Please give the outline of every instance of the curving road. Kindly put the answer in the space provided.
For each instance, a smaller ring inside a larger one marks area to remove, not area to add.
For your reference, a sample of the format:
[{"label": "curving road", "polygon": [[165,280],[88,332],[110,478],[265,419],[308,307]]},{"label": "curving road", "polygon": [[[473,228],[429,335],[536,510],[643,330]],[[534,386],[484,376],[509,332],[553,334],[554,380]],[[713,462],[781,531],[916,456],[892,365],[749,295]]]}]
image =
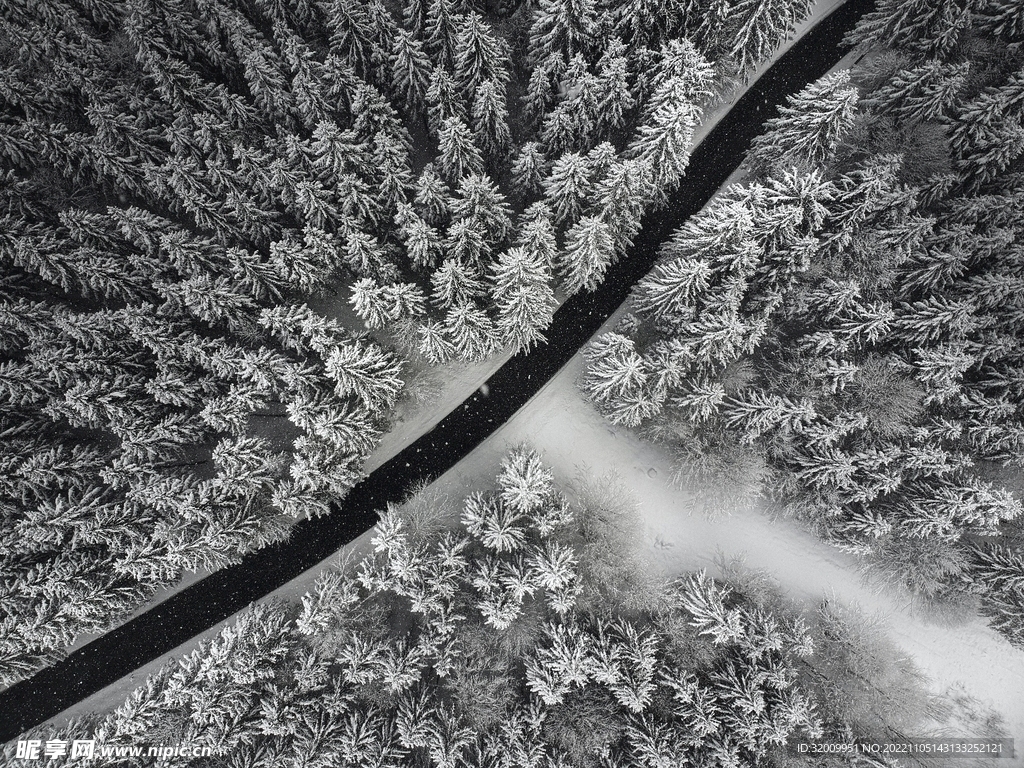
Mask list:
[{"label": "curving road", "polygon": [[603,285],[594,293],[573,296],[560,307],[547,334],[548,343],[529,355],[512,358],[487,381],[486,396],[476,392],[426,434],[360,482],[328,517],[305,521],[295,527],[290,540],[249,554],[240,564],[213,573],[124,624],[73,652],[65,659],[0,693],[0,741],[7,741],[160,656],[279,587],[326,558],[374,525],[377,509],[402,499],[413,483],[438,476],[458,462],[514,414],[578,351],[627,297],[632,285],[650,269],[659,245],[672,230],[703,207],[741,161],[751,140],[785,97],[826,72],[834,64],[843,35],[871,5],[871,0],[848,0],[795,43],[734,105],[693,151],[684,184],[669,209],[647,218],[629,256],[609,268]]}]

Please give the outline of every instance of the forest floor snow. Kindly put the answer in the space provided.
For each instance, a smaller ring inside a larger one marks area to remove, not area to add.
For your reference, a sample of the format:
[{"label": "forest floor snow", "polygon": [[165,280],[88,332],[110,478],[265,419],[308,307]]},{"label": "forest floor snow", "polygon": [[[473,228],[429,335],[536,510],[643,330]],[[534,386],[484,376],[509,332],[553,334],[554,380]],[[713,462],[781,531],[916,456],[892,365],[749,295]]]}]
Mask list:
[{"label": "forest floor snow", "polygon": [[823,542],[793,520],[772,519],[756,506],[713,519],[695,510],[698,498],[672,485],[672,460],[665,449],[644,441],[626,429],[613,427],[579,394],[574,383],[583,363],[579,355],[543,388],[521,411],[453,471],[459,483],[476,474],[492,473],[503,453],[517,444],[530,444],[560,478],[572,478],[582,468],[594,476],[614,475],[635,502],[644,525],[644,540],[637,543],[651,563],[667,578],[705,567],[714,574],[717,561],[741,559],[747,568],[766,572],[795,600],[811,603],[825,598],[858,607],[869,617],[877,618],[894,642],[916,662],[936,693],[962,690],[1002,716],[1007,736],[1017,738],[1017,764],[1024,765],[1024,652],[1014,648],[977,616],[958,622],[933,618],[920,610],[907,598],[864,580],[857,559]]},{"label": "forest floor snow", "polygon": [[[773,523],[755,508],[713,522],[692,511],[694,498],[669,486],[670,461],[659,449],[607,424],[576,392],[575,381],[581,365],[578,354],[523,409],[471,454],[437,481],[457,493],[493,478],[499,460],[509,446],[525,442],[537,448],[562,478],[571,478],[584,464],[597,476],[613,470],[638,501],[649,534],[644,544],[651,561],[667,575],[713,565],[719,552],[726,556],[744,555],[748,566],[770,572],[793,597],[817,598],[830,593],[881,614],[896,639],[939,686],[964,681],[967,691],[992,702],[1005,718],[1009,733],[1024,736],[1024,653],[1017,653],[979,621],[955,628],[941,627],[909,614],[905,604],[874,591],[859,579],[853,558],[827,546],[793,524]],[[506,354],[480,363],[448,366],[418,380],[419,390],[399,404],[394,424],[366,462],[365,471],[373,471],[432,428],[476,390],[508,359]],[[175,658],[182,658],[236,619],[237,613],[48,720],[58,726],[74,716],[111,711],[150,675]],[[765,70],[808,30],[842,4],[842,0],[820,0],[790,40],[725,101],[707,111],[693,138],[696,146]],[[336,557],[318,564],[265,598],[296,600],[312,588],[317,577]],[[347,295],[340,294],[313,302],[313,308],[328,316],[348,319]],[[144,612],[207,574],[188,574],[178,585],[162,590],[136,613]],[[367,532],[341,550],[340,556],[357,556],[367,548],[373,532]],[[86,644],[94,636],[84,635],[69,650]],[[850,66],[853,54],[844,57],[835,68]],[[738,170],[725,185],[743,177]]]}]

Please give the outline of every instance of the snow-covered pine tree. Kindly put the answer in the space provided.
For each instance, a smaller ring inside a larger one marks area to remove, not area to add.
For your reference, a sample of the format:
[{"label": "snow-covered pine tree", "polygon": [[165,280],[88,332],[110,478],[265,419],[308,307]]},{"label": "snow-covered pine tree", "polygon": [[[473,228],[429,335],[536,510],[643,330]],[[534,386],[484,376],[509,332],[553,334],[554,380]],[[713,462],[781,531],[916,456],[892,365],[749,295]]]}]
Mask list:
[{"label": "snow-covered pine tree", "polygon": [[630,72],[627,47],[619,40],[613,40],[601,56],[598,65],[598,74],[595,86],[597,128],[600,136],[606,137],[623,127],[626,117],[635,106],[636,100],[630,88]]},{"label": "snow-covered pine tree", "polygon": [[850,84],[850,70],[842,70],[825,76],[788,99],[786,105],[779,108],[779,116],[767,121],[765,131],[754,140],[747,160],[762,168],[775,167],[787,167],[795,163],[805,162],[820,164],[830,159],[842,137],[852,128],[858,96],[857,89]]},{"label": "snow-covered pine tree", "polygon": [[421,44],[409,31],[397,29],[394,37],[393,48],[391,52],[391,79],[394,91],[401,106],[416,113],[423,108],[431,82],[433,71],[430,61]]},{"label": "snow-covered pine tree", "polygon": [[694,43],[687,39],[671,39],[664,42],[659,51],[649,78],[654,92],[660,87],[673,79],[677,80],[676,92],[688,101],[702,108],[714,99],[719,91],[718,76],[715,65],[708,59]]},{"label": "snow-covered pine tree", "polygon": [[862,17],[853,31],[847,35],[847,42],[855,45],[862,44],[876,49],[893,48],[914,53],[918,56],[944,58],[952,52],[971,25],[972,13],[979,3],[956,0],[913,0],[904,3],[893,0],[882,0],[873,10]]},{"label": "snow-covered pine tree", "polygon": [[1014,94],[1023,93],[1024,77],[1016,79],[1017,88],[986,88],[976,97],[962,106],[948,133],[959,183],[970,191],[975,192],[1008,170],[1018,158],[1024,155],[1024,109],[1013,101]]},{"label": "snow-covered pine tree", "polygon": [[449,227],[443,245],[443,250],[447,253],[449,258],[479,270],[491,254],[492,246],[481,227],[480,222],[473,218],[466,217],[453,221]]},{"label": "snow-covered pine tree", "polygon": [[483,360],[494,352],[498,342],[497,333],[492,319],[480,308],[470,303],[452,305],[446,314],[443,325],[445,337],[459,358],[470,361]]},{"label": "snow-covered pine tree", "polygon": [[391,327],[398,321],[417,318],[425,312],[426,300],[418,286],[413,283],[396,283],[380,285],[371,278],[364,278],[353,284],[350,302],[357,314],[361,317],[368,328],[378,330]]},{"label": "snow-covered pine tree", "polygon": [[503,344],[517,352],[527,351],[536,343],[544,340],[543,332],[551,323],[556,305],[550,269],[537,252],[521,247],[513,247],[501,254],[491,270],[491,296],[497,311],[497,328]]},{"label": "snow-covered pine tree", "polygon": [[427,223],[435,227],[443,224],[448,215],[450,202],[450,191],[448,187],[435,170],[433,164],[428,163],[420,173],[415,182],[415,196],[414,201],[421,215]]},{"label": "snow-covered pine tree", "polygon": [[595,402],[613,423],[629,426],[636,426],[659,411],[662,405],[651,390],[651,371],[648,363],[636,350],[635,343],[629,338],[617,333],[605,333],[586,348],[585,353],[588,363],[580,386],[591,400]]},{"label": "snow-covered pine tree", "polygon": [[[355,275],[372,277],[386,281],[394,275],[395,267],[387,257],[386,252],[377,238],[369,233],[361,230],[353,229],[346,233],[346,237],[343,254],[346,264]],[[295,256],[302,251],[293,250],[288,255],[292,260],[292,267],[296,264]]]},{"label": "snow-covered pine tree", "polygon": [[883,85],[861,100],[859,106],[885,114],[892,114],[902,120],[913,122],[932,120],[947,115],[956,102],[959,93],[965,87],[970,68],[970,62],[948,64],[936,59],[915,67],[898,71]]},{"label": "snow-covered pine tree", "polygon": [[649,48],[655,47],[659,42],[679,37],[683,34],[683,25],[689,12],[693,11],[693,4],[679,4],[662,0],[627,0],[615,7],[614,20],[614,28],[616,35],[638,49],[642,46]]},{"label": "snow-covered pine tree", "polygon": [[581,151],[592,145],[598,128],[599,90],[598,78],[590,72],[587,60],[580,54],[576,54],[569,63],[559,85],[559,92],[565,95],[543,121],[540,136],[548,155],[554,156],[573,150]]},{"label": "snow-covered pine tree", "polygon": [[631,246],[633,239],[642,227],[642,218],[647,206],[656,196],[657,191],[649,163],[640,160],[626,159],[613,162],[604,177],[597,184],[595,198],[599,215],[609,226],[615,240],[616,251],[621,254]]},{"label": "snow-covered pine tree", "polygon": [[403,0],[402,18],[406,29],[410,30],[413,35],[418,39],[423,39],[427,17],[429,0]]},{"label": "snow-covered pine tree", "polygon": [[428,50],[432,56],[436,71],[440,69],[450,69],[454,66],[456,51],[456,35],[458,28],[459,18],[466,9],[465,0],[428,0],[424,35]]},{"label": "snow-covered pine tree", "polygon": [[515,243],[530,251],[536,253],[549,268],[554,267],[558,249],[552,214],[549,207],[541,201],[529,206],[521,215],[517,227],[519,233]]},{"label": "snow-covered pine tree", "polygon": [[488,247],[506,239],[512,232],[511,209],[497,184],[485,174],[472,173],[461,177],[458,186],[458,195],[451,203],[450,211],[454,222],[467,222],[484,235]]},{"label": "snow-covered pine tree", "polygon": [[325,361],[325,370],[334,382],[337,393],[342,397],[352,395],[358,397],[371,411],[385,412],[393,405],[404,384],[400,377],[402,365],[396,357],[375,343],[365,342],[341,344],[333,348]]},{"label": "snow-covered pine tree", "polygon": [[454,184],[459,182],[461,178],[469,174],[478,174],[483,172],[483,159],[473,140],[473,134],[460,117],[449,117],[442,122],[438,135],[439,153],[437,159],[438,166],[447,179]]},{"label": "snow-covered pine tree", "polygon": [[401,238],[403,239],[407,254],[414,268],[419,269],[432,268],[436,262],[440,251],[440,237],[437,231],[418,215],[408,203],[401,203],[394,221],[399,225]]},{"label": "snow-covered pine tree", "polygon": [[443,310],[447,310],[454,306],[469,303],[473,299],[483,296],[486,292],[485,284],[474,270],[457,260],[449,258],[444,260],[439,268],[434,271],[431,276],[432,291],[431,296],[431,303]]},{"label": "snow-covered pine tree", "polygon": [[476,11],[468,11],[460,20],[455,40],[455,60],[453,69],[455,83],[462,93],[472,95],[480,85],[487,81],[491,81],[498,85],[504,85],[509,79],[509,53],[505,41],[492,33],[488,25]]},{"label": "snow-covered pine tree", "polygon": [[446,338],[443,324],[428,320],[419,326],[417,352],[432,365],[443,365],[454,359],[457,353],[454,347]]},{"label": "snow-covered pine tree", "polygon": [[[334,0],[328,5],[331,33],[331,51],[349,65],[364,79],[370,82],[378,82],[376,78],[383,74],[382,65],[386,66],[391,48],[389,37],[395,33],[397,26],[378,0],[372,0],[368,3],[358,3],[353,0]],[[386,25],[386,29],[381,27],[381,21]]]},{"label": "snow-covered pine tree", "polygon": [[457,118],[464,122],[468,122],[468,117],[464,99],[459,97],[454,80],[448,70],[442,67],[438,67],[433,70],[425,96],[428,126],[432,134],[439,137],[442,127],[449,118]]},{"label": "snow-covered pine tree", "polygon": [[549,109],[555,101],[556,95],[556,84],[566,68],[566,63],[563,57],[557,54],[552,54],[533,66],[522,101],[525,109],[527,124],[532,127],[542,124]]},{"label": "snow-covered pine tree", "polygon": [[543,181],[545,196],[549,200],[556,222],[565,226],[570,226],[576,222],[582,213],[585,202],[589,199],[593,189],[590,167],[586,157],[578,153],[572,152],[564,154],[555,161],[549,174]]},{"label": "snow-covered pine tree", "polygon": [[975,9],[972,19],[974,28],[993,36],[1005,40],[1013,45],[1020,45],[1024,40],[1024,13],[1018,4],[1010,0],[988,0]]},{"label": "snow-covered pine tree", "polygon": [[565,249],[558,255],[558,271],[561,278],[563,290],[570,295],[580,290],[594,291],[599,286],[607,269],[615,258],[615,244],[610,227],[599,217],[583,217],[567,232]]},{"label": "snow-covered pine tree", "polygon": [[490,79],[481,83],[476,89],[473,95],[472,116],[472,127],[477,139],[478,144],[486,155],[493,160],[503,159],[511,141],[504,85]]},{"label": "snow-covered pine tree", "polygon": [[541,143],[534,141],[523,143],[519,150],[511,166],[512,182],[517,193],[524,197],[531,197],[541,190],[542,181],[548,169],[548,164]]},{"label": "snow-covered pine tree", "polygon": [[559,55],[568,60],[578,53],[588,54],[597,41],[600,21],[596,3],[592,0],[540,0],[529,34],[529,59],[535,65],[552,55]]},{"label": "snow-covered pine tree", "polygon": [[724,38],[724,45],[742,73],[749,73],[769,58],[784,41],[795,33],[797,25],[809,16],[813,3],[808,0],[798,0],[794,3],[787,0],[741,0],[732,4],[723,4],[728,10],[721,33]]},{"label": "snow-covered pine tree", "polygon": [[683,175],[689,162],[689,151],[700,110],[684,97],[686,84],[682,78],[672,77],[661,84],[652,97],[648,110],[648,117],[638,127],[625,152],[626,157],[637,160],[650,168],[654,187],[663,194],[676,186]]},{"label": "snow-covered pine tree", "polygon": [[996,629],[1017,646],[1024,644],[1024,556],[1019,551],[1000,544],[974,545],[970,550],[971,558],[971,577],[979,591],[983,590],[982,609],[989,617]]}]

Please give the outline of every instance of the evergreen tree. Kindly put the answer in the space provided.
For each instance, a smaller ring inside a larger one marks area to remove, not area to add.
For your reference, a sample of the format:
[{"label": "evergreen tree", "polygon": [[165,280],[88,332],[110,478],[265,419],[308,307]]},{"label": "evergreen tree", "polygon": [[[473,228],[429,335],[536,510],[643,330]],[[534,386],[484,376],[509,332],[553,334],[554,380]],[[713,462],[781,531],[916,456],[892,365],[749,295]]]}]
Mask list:
[{"label": "evergreen tree", "polygon": [[874,91],[860,102],[862,107],[876,110],[882,113],[891,113],[905,121],[927,121],[946,115],[953,106],[959,93],[966,84],[970,66],[968,62],[957,64],[948,64],[935,60],[914,68],[899,71],[882,87]]},{"label": "evergreen tree", "polygon": [[415,183],[415,202],[426,222],[434,226],[440,225],[448,215],[450,198],[448,187],[435,171],[432,165],[428,164],[422,170]]},{"label": "evergreen tree", "polygon": [[516,244],[539,256],[542,262],[550,268],[554,265],[558,250],[551,212],[549,208],[543,203],[534,203],[522,215]]},{"label": "evergreen tree", "polygon": [[1024,642],[1024,556],[1018,551],[997,544],[985,546],[976,546],[971,549],[972,561],[971,565],[972,579],[978,588],[983,589],[982,611],[989,616],[994,627],[999,631],[1013,644],[1019,646]]},{"label": "evergreen tree", "polygon": [[893,48],[906,50],[921,56],[945,57],[954,50],[964,32],[969,29],[975,4],[953,0],[942,0],[938,2],[928,2],[917,0],[907,3],[898,3],[891,0],[884,0],[877,7],[860,19],[856,27],[847,37],[847,41],[854,44],[863,44],[876,48]]},{"label": "evergreen tree", "polygon": [[561,54],[566,60],[578,53],[588,53],[597,40],[599,19],[596,3],[591,0],[542,0],[535,14],[529,37],[529,57],[531,62],[536,64],[553,54]]},{"label": "evergreen tree", "polygon": [[797,2],[784,2],[780,0],[740,0],[734,4],[725,5],[728,9],[722,33],[726,48],[741,72],[749,72],[768,59],[785,40],[794,33],[798,24],[810,15],[812,4],[804,0]]},{"label": "evergreen tree", "polygon": [[1018,44],[1024,40],[1024,15],[1015,3],[1004,0],[989,0],[976,9],[972,19],[974,27],[992,36],[1004,39],[1013,44]]},{"label": "evergreen tree", "polygon": [[428,5],[428,0],[404,0],[403,5],[403,21],[406,28],[410,30],[417,39],[422,39],[427,17]]},{"label": "evergreen tree", "polygon": [[661,86],[652,98],[649,118],[639,127],[627,150],[626,155],[648,166],[652,171],[652,179],[657,189],[664,190],[673,188],[682,176],[689,162],[689,152],[699,112],[695,106],[678,96],[684,84],[681,79],[672,78]]},{"label": "evergreen tree", "polygon": [[437,231],[419,216],[408,203],[403,203],[398,206],[398,213],[395,218],[400,228],[400,235],[404,242],[407,253],[414,267],[419,268],[428,268],[434,266],[440,249],[440,239]]},{"label": "evergreen tree", "polygon": [[560,224],[572,225],[582,214],[585,201],[588,200],[593,188],[589,165],[585,157],[577,153],[567,153],[555,160],[550,174],[544,179],[543,184],[546,198],[550,201],[555,220]]},{"label": "evergreen tree", "polygon": [[975,191],[1002,174],[1024,153],[1024,131],[1020,116],[1013,116],[1014,112],[1007,98],[1007,92],[999,89],[986,89],[978,97],[964,105],[949,134],[950,144],[957,162],[958,180],[969,189]]},{"label": "evergreen tree", "polygon": [[383,329],[400,320],[417,317],[425,312],[425,299],[418,287],[410,283],[379,285],[369,278],[364,278],[354,283],[350,301],[355,311],[371,329]]},{"label": "evergreen tree", "polygon": [[484,283],[478,279],[471,269],[454,259],[446,259],[441,265],[431,276],[432,291],[431,298],[432,303],[444,310],[449,309],[454,306],[468,304],[472,299],[482,296],[485,292]]},{"label": "evergreen tree", "polygon": [[439,153],[437,162],[440,169],[450,182],[455,183],[468,174],[480,174],[483,170],[483,158],[474,143],[472,133],[463,121],[457,117],[451,117],[444,120],[440,128],[438,137]]},{"label": "evergreen tree", "polygon": [[541,137],[547,151],[552,156],[573,150],[582,150],[592,144],[599,127],[599,79],[590,72],[586,59],[581,55],[575,55],[569,63],[559,85],[559,91],[565,93],[564,97],[542,122]]},{"label": "evergreen tree", "polygon": [[473,97],[472,118],[472,125],[478,144],[487,156],[494,159],[503,158],[511,140],[511,135],[508,125],[508,115],[505,100],[504,86],[489,80],[483,82],[477,87]]},{"label": "evergreen tree", "polygon": [[562,277],[563,289],[570,295],[584,289],[590,291],[596,290],[615,255],[614,242],[610,228],[604,221],[595,217],[584,217],[567,232],[565,250],[559,255],[559,271]]},{"label": "evergreen tree", "polygon": [[471,361],[484,359],[494,352],[497,339],[493,322],[484,311],[470,303],[453,305],[446,315],[443,324],[445,336],[459,358]]},{"label": "evergreen tree", "polygon": [[393,405],[403,385],[400,375],[402,364],[380,346],[364,342],[334,346],[324,363],[327,374],[334,380],[337,393],[342,396],[354,395],[364,402],[371,411],[379,411]]},{"label": "evergreen tree", "polygon": [[453,259],[478,269],[491,253],[491,247],[482,228],[482,222],[472,217],[466,217],[454,221],[449,227],[443,246],[445,251]]},{"label": "evergreen tree", "polygon": [[497,311],[497,328],[505,345],[516,351],[524,350],[528,351],[533,344],[543,340],[543,332],[551,323],[556,305],[549,269],[539,254],[520,247],[513,247],[501,254],[492,269],[491,278],[492,285],[491,292]]},{"label": "evergreen tree", "polygon": [[533,66],[522,101],[526,110],[527,120],[532,127],[542,123],[549,108],[555,100],[555,87],[557,80],[565,70],[566,63],[563,57],[557,54],[550,54]]},{"label": "evergreen tree", "polygon": [[433,135],[439,135],[443,124],[450,118],[457,118],[466,123],[468,118],[463,100],[457,95],[455,83],[448,71],[441,67],[436,67],[431,74],[428,88],[425,95],[427,106],[428,125]]},{"label": "evergreen tree", "polygon": [[[331,50],[345,61],[364,79],[372,80],[378,67],[387,61],[387,56],[390,46],[382,48],[382,41],[378,36],[374,21],[382,17],[373,7],[374,3],[362,4],[346,0],[332,0],[328,7],[331,29]],[[389,18],[386,13],[382,16]]]},{"label": "evergreen tree", "polygon": [[418,330],[419,340],[417,349],[420,355],[433,365],[443,365],[455,358],[457,352],[453,345],[446,338],[443,325],[439,323],[428,321],[420,326]]},{"label": "evergreen tree", "polygon": [[458,27],[458,18],[465,9],[465,3],[461,0],[430,0],[427,8],[425,34],[428,50],[434,59],[435,71],[454,67],[456,46],[456,34]]},{"label": "evergreen tree", "polygon": [[418,110],[423,107],[432,78],[433,70],[429,59],[424,51],[420,42],[409,32],[399,29],[394,36],[394,47],[391,53],[392,73],[391,77],[399,103]]},{"label": "evergreen tree", "polygon": [[650,390],[651,372],[647,363],[636,351],[634,342],[626,337],[615,333],[606,333],[601,336],[586,349],[588,364],[582,386],[590,399],[597,403],[613,423],[635,426],[656,413],[661,405]]},{"label": "evergreen tree", "polygon": [[512,179],[516,191],[523,196],[530,196],[540,191],[543,178],[547,169],[547,161],[542,148],[539,142],[526,142],[521,146],[511,167]]},{"label": "evergreen tree", "polygon": [[598,67],[598,78],[595,84],[596,110],[599,132],[606,136],[622,128],[628,115],[635,105],[636,100],[630,88],[630,74],[627,50],[621,41],[613,40],[600,59]]},{"label": "evergreen tree", "polygon": [[674,80],[678,82],[671,91],[679,94],[688,101],[702,107],[714,99],[718,91],[715,67],[690,40],[683,39],[675,40],[669,39],[662,45],[654,65],[652,81],[656,90]]},{"label": "evergreen tree", "polygon": [[484,234],[486,242],[493,243],[503,241],[512,232],[511,210],[497,185],[486,175],[471,174],[463,177],[458,185],[458,196],[452,201],[451,208],[452,217],[456,222],[463,221],[471,223],[476,229]]},{"label": "evergreen tree", "polygon": [[480,15],[471,11],[464,15],[459,23],[455,39],[455,58],[453,70],[456,85],[464,94],[474,94],[477,88],[488,80],[503,87],[509,78],[508,65],[508,52],[503,40],[494,36]]},{"label": "evergreen tree", "polygon": [[609,224],[616,242],[617,251],[622,252],[632,244],[633,237],[640,231],[643,214],[647,205],[654,197],[655,189],[649,164],[638,160],[619,160],[612,164],[604,178],[597,185],[596,196],[601,218]]},{"label": "evergreen tree", "polygon": [[849,85],[850,70],[842,70],[822,78],[787,100],[787,105],[779,108],[780,116],[767,121],[765,132],[756,138],[752,146],[750,157],[753,162],[761,166],[785,166],[800,162],[822,163],[830,159],[843,135],[851,129],[858,95],[856,89]]}]

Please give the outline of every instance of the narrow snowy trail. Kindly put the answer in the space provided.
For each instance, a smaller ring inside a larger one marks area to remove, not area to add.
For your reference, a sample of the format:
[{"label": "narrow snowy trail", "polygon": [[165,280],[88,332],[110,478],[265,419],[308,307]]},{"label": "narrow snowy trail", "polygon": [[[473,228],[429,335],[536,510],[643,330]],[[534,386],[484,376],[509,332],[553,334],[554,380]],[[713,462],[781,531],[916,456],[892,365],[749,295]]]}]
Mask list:
[{"label": "narrow snowy trail", "polygon": [[936,623],[916,613],[907,600],[869,585],[859,575],[856,559],[824,543],[790,520],[772,520],[756,507],[713,520],[693,510],[695,497],[671,485],[671,459],[664,450],[606,422],[579,394],[574,383],[583,365],[579,354],[516,415],[441,481],[458,485],[493,470],[502,455],[515,444],[530,444],[559,476],[571,479],[582,465],[598,476],[613,472],[637,504],[645,525],[643,549],[667,577],[700,568],[714,569],[715,557],[741,557],[750,568],[768,571],[791,597],[815,601],[824,597],[860,606],[867,614],[879,618],[895,642],[914,659],[938,693],[957,686],[992,707],[1004,718],[1007,735],[1017,738],[1017,760],[1000,760],[1000,765],[1024,764],[1024,652],[1013,648],[979,618],[954,627]]},{"label": "narrow snowy trail", "polygon": [[[365,546],[367,535],[358,536],[373,520],[373,511],[403,491],[414,479],[451,466],[495,429],[570,358],[604,316],[621,302],[629,286],[647,270],[643,258],[620,261],[618,280],[608,280],[596,294],[574,297],[560,328],[552,327],[550,343],[527,358],[516,358],[495,372],[504,360],[467,368],[447,384],[440,403],[412,413],[388,436],[368,463],[367,470],[377,470],[344,501],[344,514],[313,521],[288,545],[258,551],[239,567],[224,569],[199,580],[187,589],[168,590],[163,601],[121,627],[80,648],[75,655],[0,694],[0,738],[11,738],[37,721],[63,722],[72,715],[105,711],[120,703],[137,684],[173,657],[183,655],[217,632],[251,601],[303,594],[343,541],[351,541],[344,551]],[[845,28],[868,3],[862,0],[822,0],[790,41],[726,102],[708,113],[695,137],[694,160],[674,211],[645,225],[644,240],[648,259],[661,239],[695,203],[695,211],[715,192],[743,146],[786,94],[794,92],[828,68],[837,41],[836,30]],[[731,113],[731,125],[711,143],[703,139]],[[799,42],[787,65],[766,70]],[[843,21],[818,24],[841,5]],[[486,380],[491,386],[492,398],[477,389]],[[284,548],[303,557],[283,558]],[[349,531],[337,544],[338,529]]]}]

